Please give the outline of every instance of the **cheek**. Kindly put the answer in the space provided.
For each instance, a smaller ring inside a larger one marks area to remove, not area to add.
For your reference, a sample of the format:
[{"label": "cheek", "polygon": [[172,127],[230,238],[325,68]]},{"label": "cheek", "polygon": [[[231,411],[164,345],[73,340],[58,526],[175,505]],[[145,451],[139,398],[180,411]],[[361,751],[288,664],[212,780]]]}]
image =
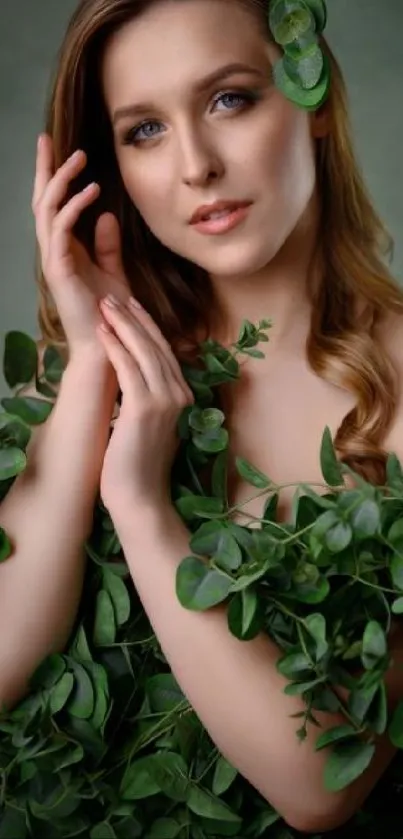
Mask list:
[{"label": "cheek", "polygon": [[281,199],[287,202],[288,208],[290,203],[299,206],[310,196],[315,178],[314,148],[310,133],[309,114],[297,109],[282,98],[270,116],[270,120],[257,136],[255,144],[250,149],[250,160],[255,161],[259,167],[263,183],[265,182],[268,193],[280,209]]},{"label": "cheek", "polygon": [[171,191],[169,173],[166,165],[159,167],[154,154],[152,164],[148,165],[147,162],[130,159],[130,149],[128,154],[122,154],[118,161],[123,182],[130,199],[148,224],[155,219],[159,211],[164,210],[167,204],[171,205]]}]

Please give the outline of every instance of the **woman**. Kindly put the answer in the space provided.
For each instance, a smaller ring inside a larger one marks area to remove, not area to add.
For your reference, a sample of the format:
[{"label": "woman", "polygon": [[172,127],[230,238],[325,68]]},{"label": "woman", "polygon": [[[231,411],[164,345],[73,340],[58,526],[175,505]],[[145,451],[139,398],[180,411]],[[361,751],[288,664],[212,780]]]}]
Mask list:
[{"label": "woman", "polygon": [[[28,554],[22,534],[22,502],[37,500],[23,522],[39,552],[45,509],[54,511],[42,561],[50,565],[51,542],[67,545],[58,560],[65,576],[48,598],[60,608],[66,585],[77,594],[82,566],[81,548],[97,486],[113,520],[136,588],[174,674],[220,751],[296,829],[314,832],[340,826],[358,809],[390,761],[395,750],[382,738],[371,766],[352,786],[337,794],[324,791],[322,777],[326,751],[314,752],[315,731],[299,745],[291,716],[303,707],[299,698],[283,695],[284,682],[275,666],[280,651],[267,636],[242,644],[229,634],[224,611],[218,608],[203,614],[183,610],[175,595],[175,571],[188,549],[189,534],[169,501],[169,475],[175,448],[175,425],[181,409],[193,401],[177,360],[192,358],[200,341],[209,335],[226,344],[236,340],[242,320],[272,319],[271,341],[265,360],[251,358],[238,385],[221,393],[234,452],[257,464],[278,483],[321,481],[318,450],[324,426],[331,426],[339,456],[370,480],[382,483],[387,450],[401,455],[402,406],[400,396],[403,368],[397,341],[403,297],[381,260],[391,244],[370,202],[353,156],[342,76],[328,45],[320,40],[333,71],[329,96],[323,106],[311,113],[289,102],[273,82],[273,66],[282,53],[267,29],[267,4],[258,0],[82,0],[73,16],[62,48],[48,114],[47,131],[40,141],[33,202],[42,261],[40,322],[45,340],[68,347],[68,363],[54,411],[32,448],[31,463],[38,466],[36,480],[21,476],[1,508],[3,527],[16,534],[16,569]],[[75,602],[63,607],[64,625],[54,640],[57,615],[31,643],[29,661],[65,639]],[[403,695],[403,683],[392,669],[388,685],[391,704]],[[242,502],[250,491],[231,475],[231,503]],[[106,437],[119,384],[122,405],[108,446]],[[283,490],[279,517],[290,515],[291,493]],[[324,728],[343,721],[337,714],[317,714]],[[263,505],[247,504],[245,511],[260,517]],[[104,298],[111,291],[121,305],[108,305]],[[59,456],[62,434],[69,462]],[[402,640],[397,632],[395,658]]]}]

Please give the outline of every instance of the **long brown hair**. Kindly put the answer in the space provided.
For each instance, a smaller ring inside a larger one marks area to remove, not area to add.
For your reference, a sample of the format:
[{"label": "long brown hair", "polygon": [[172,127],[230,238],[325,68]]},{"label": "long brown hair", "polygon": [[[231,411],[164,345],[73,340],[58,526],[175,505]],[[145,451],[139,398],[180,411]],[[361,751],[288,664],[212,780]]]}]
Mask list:
[{"label": "long brown hair", "polygon": [[[398,377],[377,333],[378,324],[387,310],[403,312],[403,294],[386,267],[385,258],[393,254],[393,241],[373,207],[354,154],[345,84],[338,64],[327,42],[322,38],[322,46],[329,57],[332,77],[330,94],[326,104],[330,121],[330,133],[316,141],[317,174],[322,220],[319,238],[324,267],[323,281],[313,297],[311,329],[307,345],[308,360],[313,370],[324,379],[350,390],[356,397],[356,406],[344,419],[336,435],[337,451],[344,461],[373,482],[383,482],[386,456],[382,444],[394,416],[398,398]],[[157,0],[81,0],[71,19],[61,49],[47,111],[46,129],[53,138],[56,168],[77,148],[85,149],[88,159],[84,182],[95,180],[102,186],[99,201],[85,212],[77,225],[76,234],[92,254],[95,217],[103,210],[115,212],[121,225],[124,265],[133,291],[160,327],[180,359],[189,360],[196,357],[197,345],[194,335],[208,337],[210,330],[209,314],[213,307],[212,290],[205,271],[170,251],[153,236],[128,198],[121,179],[114,150],[112,132],[102,95],[99,73],[100,58],[107,40],[117,29],[149,8]],[[38,267],[40,301],[38,318],[44,341],[66,346],[64,332],[44,277]],[[240,0],[259,16],[269,36],[267,21],[267,0]],[[84,184],[81,176],[71,190],[81,189]]]}]

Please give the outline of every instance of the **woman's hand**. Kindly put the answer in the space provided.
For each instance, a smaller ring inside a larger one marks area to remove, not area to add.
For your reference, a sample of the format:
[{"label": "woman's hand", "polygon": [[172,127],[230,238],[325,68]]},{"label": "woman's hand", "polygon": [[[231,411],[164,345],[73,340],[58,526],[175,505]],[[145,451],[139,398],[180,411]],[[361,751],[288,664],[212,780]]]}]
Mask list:
[{"label": "woman's hand", "polygon": [[96,262],[91,261],[88,252],[71,232],[84,209],[93,203],[99,194],[100,186],[92,183],[65,203],[69,184],[83,169],[86,162],[86,154],[79,149],[54,173],[53,143],[50,135],[44,134],[39,137],[35,180],[32,201],[32,207],[36,221],[36,232],[40,250],[43,273],[56,305],[67,338],[70,354],[79,354],[82,349],[92,348],[99,353],[100,347],[96,329],[101,320],[98,303],[103,296],[112,291],[119,299],[128,300],[130,289],[122,264],[120,231],[117,219],[110,213],[104,213],[98,219],[95,230],[95,244]]},{"label": "woman's hand", "polygon": [[121,406],[104,459],[100,487],[101,498],[112,517],[129,504],[138,508],[163,507],[171,503],[170,488],[170,472],[179,441],[176,428],[179,416],[185,407],[194,403],[194,397],[182,374],[179,364],[170,346],[153,320],[143,309],[130,305],[109,306],[103,300],[100,307],[106,322],[98,330],[100,340],[115,371],[122,394]]}]

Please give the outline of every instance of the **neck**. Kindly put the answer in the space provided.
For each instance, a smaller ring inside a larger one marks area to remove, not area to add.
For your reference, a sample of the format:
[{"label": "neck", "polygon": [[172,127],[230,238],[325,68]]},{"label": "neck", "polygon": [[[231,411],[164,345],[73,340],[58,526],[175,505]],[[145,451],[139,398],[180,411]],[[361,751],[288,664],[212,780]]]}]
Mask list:
[{"label": "neck", "polygon": [[256,325],[263,319],[269,319],[273,325],[269,332],[271,358],[276,351],[304,352],[306,339],[309,332],[311,315],[310,289],[318,276],[319,268],[319,260],[314,260],[314,253],[317,231],[315,199],[309,206],[295,229],[282,248],[271,262],[253,275],[238,277],[210,277],[216,302],[216,322],[213,326],[213,336],[227,347],[237,340],[242,322],[245,318]]}]

